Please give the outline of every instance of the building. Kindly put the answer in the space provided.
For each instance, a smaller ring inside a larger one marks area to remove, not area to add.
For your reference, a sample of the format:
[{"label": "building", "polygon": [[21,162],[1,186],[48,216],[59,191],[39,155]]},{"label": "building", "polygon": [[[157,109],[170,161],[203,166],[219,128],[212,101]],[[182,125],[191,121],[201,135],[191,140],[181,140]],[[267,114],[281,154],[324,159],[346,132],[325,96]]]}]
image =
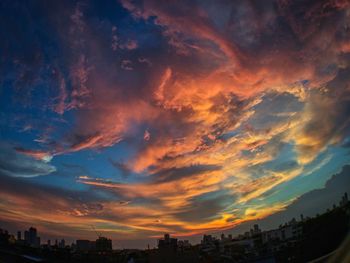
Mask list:
[{"label": "building", "polygon": [[183,251],[187,249],[191,248],[191,244],[190,244],[189,240],[181,240],[177,242],[178,249],[181,249],[179,250]]},{"label": "building", "polygon": [[96,241],[96,250],[100,252],[104,252],[111,251],[112,249],[112,240],[105,237],[99,237]]},{"label": "building", "polygon": [[204,244],[213,242],[215,238],[212,237],[212,235],[204,235],[202,240],[201,243]]},{"label": "building", "polygon": [[158,240],[158,258],[156,262],[160,262],[169,263],[176,262],[176,260],[178,249],[178,240],[175,238],[171,238],[169,234],[165,234],[164,236],[165,237]]},{"label": "building", "polygon": [[275,243],[281,244],[288,241],[288,242],[292,242],[297,240],[301,237],[302,233],[302,229],[301,225],[293,221],[291,223],[281,226],[277,229],[275,229],[267,231],[262,232],[262,243],[265,244],[277,244]]},{"label": "building", "polygon": [[254,224],[253,229],[250,230],[250,236],[253,236],[261,233],[261,229],[259,228],[258,224]]},{"label": "building", "polygon": [[84,251],[95,250],[95,246],[94,242],[92,242],[88,240],[77,240],[76,243],[76,249],[79,251]]},{"label": "building", "polygon": [[216,250],[218,248],[219,244],[219,240],[214,237],[211,235],[204,235],[202,240],[201,241],[201,250],[206,253],[209,253]]},{"label": "building", "polygon": [[178,246],[186,247],[190,247],[191,245],[189,241],[190,240],[182,240],[178,241]]},{"label": "building", "polygon": [[32,227],[28,229],[30,230],[24,232],[24,237],[26,244],[27,244],[33,247],[40,247],[40,238],[37,234],[37,229],[33,227]]},{"label": "building", "polygon": [[21,231],[17,231],[17,236],[16,243],[21,245],[25,245],[26,244],[25,240],[22,239],[22,232]]},{"label": "building", "polygon": [[65,240],[63,239],[59,242],[58,247],[61,248],[65,248]]},{"label": "building", "polygon": [[167,250],[176,251],[177,247],[177,239],[175,238],[171,238],[169,234],[165,234],[163,239],[159,239],[158,242],[158,248],[161,250]]}]

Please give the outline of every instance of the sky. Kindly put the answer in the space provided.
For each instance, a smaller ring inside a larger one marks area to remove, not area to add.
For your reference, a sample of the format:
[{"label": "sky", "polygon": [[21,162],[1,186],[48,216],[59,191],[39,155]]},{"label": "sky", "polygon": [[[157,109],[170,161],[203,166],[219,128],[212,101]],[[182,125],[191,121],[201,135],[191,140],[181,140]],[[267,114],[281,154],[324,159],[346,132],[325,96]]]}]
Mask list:
[{"label": "sky", "polygon": [[[325,187],[334,174],[347,171],[344,166],[350,163],[350,6],[347,0],[275,1],[131,1],[127,0],[85,1],[4,1],[0,3],[0,154],[0,223],[13,231],[34,225],[44,238],[96,239],[96,232],[113,239],[115,247],[143,247],[165,233],[188,239],[206,233],[229,231],[241,225],[268,217],[277,225],[281,224],[278,214],[283,213],[305,194],[318,192],[320,196],[329,197],[325,192],[314,190]],[[311,206],[299,205],[300,211]]]}]

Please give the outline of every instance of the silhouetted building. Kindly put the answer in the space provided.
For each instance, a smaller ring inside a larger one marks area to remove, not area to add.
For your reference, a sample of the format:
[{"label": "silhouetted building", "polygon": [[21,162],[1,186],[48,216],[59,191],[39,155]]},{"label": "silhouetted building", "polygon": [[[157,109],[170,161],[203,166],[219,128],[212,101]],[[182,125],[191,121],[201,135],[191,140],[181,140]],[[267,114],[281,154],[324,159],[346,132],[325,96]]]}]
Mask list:
[{"label": "silhouetted building", "polygon": [[181,240],[177,242],[178,249],[179,248],[184,249],[192,247],[191,246],[191,245],[189,241],[190,240]]},{"label": "silhouetted building", "polygon": [[165,250],[163,249],[169,250],[176,251],[177,247],[177,239],[175,238],[171,238],[169,234],[165,234],[164,237],[164,239],[159,239],[158,242],[158,248],[161,250]]},{"label": "silhouetted building", "polygon": [[171,238],[169,234],[165,234],[163,239],[159,239],[158,242],[158,248],[159,262],[175,262],[177,251],[178,246],[176,238]]},{"label": "silhouetted building", "polygon": [[99,237],[96,241],[96,250],[101,252],[106,251],[111,251],[112,249],[112,240],[105,237]]},{"label": "silhouetted building", "polygon": [[77,240],[76,243],[76,249],[79,251],[84,251],[95,250],[95,242],[94,242],[87,240]]},{"label": "silhouetted building", "polygon": [[40,247],[40,237],[37,236],[37,229],[33,227],[32,227],[28,229],[30,230],[24,232],[24,234],[25,242],[29,245],[35,247]]},{"label": "silhouetted building", "polygon": [[202,244],[211,243],[213,241],[213,237],[210,235],[204,235],[202,241],[201,242]]},{"label": "silhouetted building", "polygon": [[22,238],[21,235],[21,231],[18,231],[17,234],[17,239],[19,242]]},{"label": "silhouetted building", "polygon": [[261,229],[259,228],[258,224],[254,224],[253,229],[250,230],[250,234],[251,236],[256,235],[261,233]]},{"label": "silhouetted building", "polygon": [[225,236],[222,232],[221,237],[222,242],[224,239],[225,241]]},{"label": "silhouetted building", "polygon": [[59,243],[58,247],[61,248],[65,248],[65,241],[63,238]]},{"label": "silhouetted building", "polygon": [[280,242],[288,240],[297,240],[302,234],[302,228],[300,225],[293,221],[291,221],[292,223],[282,226],[280,228],[262,232],[262,242],[265,243],[274,241],[278,241]]},{"label": "silhouetted building", "polygon": [[207,252],[215,250],[217,246],[218,240],[214,237],[211,235],[204,235],[202,241],[201,239],[201,244],[203,251]]}]

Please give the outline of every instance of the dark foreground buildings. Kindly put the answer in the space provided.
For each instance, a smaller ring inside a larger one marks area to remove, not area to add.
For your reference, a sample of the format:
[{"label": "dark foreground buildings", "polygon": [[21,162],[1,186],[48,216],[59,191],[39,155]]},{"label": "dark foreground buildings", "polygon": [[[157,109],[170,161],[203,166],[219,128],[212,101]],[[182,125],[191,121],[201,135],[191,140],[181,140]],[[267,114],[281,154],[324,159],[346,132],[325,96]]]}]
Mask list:
[{"label": "dark foreground buildings", "polygon": [[[334,205],[332,209],[328,209],[325,213],[312,218],[301,216],[299,220],[293,219],[275,229],[264,231],[260,229],[258,225],[254,225],[251,230],[235,237],[222,234],[220,238],[210,235],[204,235],[200,244],[192,245],[186,240],[179,240],[167,234],[158,240],[158,248],[143,250],[130,249],[120,250],[112,250],[112,240],[100,236],[96,241],[82,240],[77,240],[75,244],[65,245],[64,239],[53,244],[49,241],[45,244],[41,244],[37,231],[34,227],[24,232],[24,240],[21,232],[17,232],[17,238],[4,230],[0,229],[0,262],[47,262],[68,263],[72,262],[87,263],[103,262],[128,263],[185,263],[254,262],[307,262],[317,259],[312,262],[327,262],[328,259],[335,258],[332,262],[350,262],[344,259],[344,255],[350,257],[350,236],[347,244],[341,246],[349,231],[350,215],[350,205],[347,194],[344,194],[338,206]],[[321,261],[316,260],[321,258]]]}]

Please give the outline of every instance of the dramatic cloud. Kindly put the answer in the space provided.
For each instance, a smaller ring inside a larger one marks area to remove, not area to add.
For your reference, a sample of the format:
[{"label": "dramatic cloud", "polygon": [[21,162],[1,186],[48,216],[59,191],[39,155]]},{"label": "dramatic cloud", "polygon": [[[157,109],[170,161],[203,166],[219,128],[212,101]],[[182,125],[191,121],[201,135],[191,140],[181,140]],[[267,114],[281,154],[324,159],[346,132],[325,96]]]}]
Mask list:
[{"label": "dramatic cloud", "polygon": [[[107,7],[89,1],[83,2],[17,5],[7,2],[0,14],[0,22],[6,26],[0,33],[4,40],[0,45],[1,59],[0,136],[6,143],[0,145],[1,169],[4,176],[31,177],[47,174],[46,178],[35,178],[38,182],[76,190],[86,189],[110,197],[111,201],[80,203],[71,212],[63,197],[61,210],[70,211],[66,222],[77,222],[76,216],[89,217],[84,224],[100,222],[99,228],[114,232],[122,228],[127,238],[134,239],[139,233],[143,238],[160,234],[164,231],[186,235],[231,228],[243,222],[267,216],[283,209],[303,191],[281,188],[285,184],[325,169],[331,174],[350,161],[344,146],[349,143],[350,67],[350,6],[347,0],[295,1],[284,0],[250,1],[134,1],[122,0]],[[304,192],[312,190],[316,182],[305,185]],[[37,209],[52,220],[44,206]],[[280,200],[270,197],[277,191],[282,194]],[[15,43],[27,43],[21,48]]]}]

